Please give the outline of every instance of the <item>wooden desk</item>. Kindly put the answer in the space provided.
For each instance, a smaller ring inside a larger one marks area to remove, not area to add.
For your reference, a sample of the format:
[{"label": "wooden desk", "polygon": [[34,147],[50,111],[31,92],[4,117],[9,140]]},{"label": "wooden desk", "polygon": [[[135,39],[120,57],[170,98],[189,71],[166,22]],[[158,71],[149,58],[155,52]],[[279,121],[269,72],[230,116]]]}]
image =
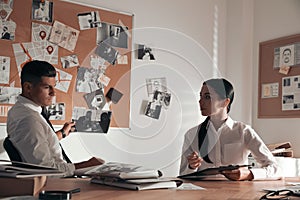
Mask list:
[{"label": "wooden desk", "polygon": [[235,181],[223,180],[187,181],[197,185],[206,188],[206,190],[188,191],[184,191],[169,189],[165,189],[141,191],[135,191],[119,188],[95,184],[89,183],[89,179],[77,179],[71,178],[67,179],[49,178],[44,189],[47,190],[67,190],[74,189],[79,187],[82,191],[79,193],[72,194],[72,200],[99,199],[103,199],[108,200],[112,199],[117,200],[156,200],[166,200],[170,199],[174,200],[178,199],[183,200],[198,199],[212,199],[216,200],[220,199],[243,200],[258,199],[265,193],[261,191],[264,188],[268,188],[281,187],[285,186],[285,182],[300,182],[300,178],[290,178],[285,180],[267,181]]}]

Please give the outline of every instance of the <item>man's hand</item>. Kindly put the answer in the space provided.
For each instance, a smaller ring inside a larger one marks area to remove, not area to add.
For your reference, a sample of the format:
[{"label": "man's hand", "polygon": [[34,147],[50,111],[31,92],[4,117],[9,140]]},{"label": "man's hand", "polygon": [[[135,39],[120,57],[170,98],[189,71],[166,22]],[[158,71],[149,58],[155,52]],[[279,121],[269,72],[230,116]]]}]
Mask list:
[{"label": "man's hand", "polygon": [[77,169],[89,167],[94,166],[101,165],[105,163],[105,161],[100,158],[93,157],[89,159],[89,160],[78,163],[75,164],[75,169]]},{"label": "man's hand", "polygon": [[254,178],[252,173],[249,169],[245,167],[241,167],[241,168],[233,170],[228,170],[222,171],[222,173],[224,176],[230,180],[238,181],[245,180],[253,180],[253,178]]}]

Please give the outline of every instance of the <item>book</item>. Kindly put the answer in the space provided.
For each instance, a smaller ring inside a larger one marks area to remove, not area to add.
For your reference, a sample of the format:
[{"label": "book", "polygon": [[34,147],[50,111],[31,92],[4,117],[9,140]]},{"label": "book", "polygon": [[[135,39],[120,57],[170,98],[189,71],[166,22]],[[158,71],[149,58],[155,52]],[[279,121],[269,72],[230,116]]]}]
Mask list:
[{"label": "book", "polygon": [[93,183],[106,185],[124,188],[132,190],[143,190],[164,189],[168,189],[175,188],[179,187],[182,183],[182,181],[177,179],[159,178],[154,179],[150,178],[142,179],[126,179],[128,180],[118,178],[110,177],[93,177],[90,182]]},{"label": "book", "polygon": [[0,197],[16,196],[23,195],[29,195],[33,196],[38,194],[45,185],[46,183],[47,177],[45,176],[36,176],[38,177],[26,178],[18,178],[4,177],[0,177],[0,186],[1,184],[0,191]]},{"label": "book", "polygon": [[293,152],[292,147],[290,142],[284,142],[280,143],[268,144],[267,146],[271,152],[274,156],[287,157],[293,157]]},{"label": "book", "polygon": [[[90,170],[85,171],[82,175],[102,177],[113,177],[123,179],[131,179],[150,178],[157,178],[162,176],[162,174],[159,170],[151,169],[146,168],[142,166],[138,166],[133,164],[129,164],[116,162],[110,162],[91,168],[89,168]],[[84,169],[80,169],[75,171],[75,174],[80,174],[80,172],[84,171]]]},{"label": "book", "polygon": [[290,142],[281,142],[283,143],[278,143],[268,144],[267,146],[271,151],[276,149],[280,149],[282,148],[287,149],[292,147]]},{"label": "book", "polygon": [[287,157],[293,157],[293,150],[289,148],[290,149],[276,149],[271,151],[271,152],[274,156]]},{"label": "book", "polygon": [[14,161],[0,160],[0,162],[6,163],[8,164],[0,164],[0,177],[4,177],[21,178],[28,178],[44,176],[61,176],[61,177],[65,175],[65,172],[62,172],[55,168],[45,167],[44,166],[27,163]]},{"label": "book", "polygon": [[243,167],[247,167],[249,168],[253,166],[254,165],[227,165],[229,166],[224,166],[209,168],[207,168],[203,170],[198,171],[184,175],[177,176],[179,177],[177,178],[188,179],[197,179],[203,177],[205,177],[213,175],[217,175],[222,173],[222,171],[227,170],[234,170]]}]

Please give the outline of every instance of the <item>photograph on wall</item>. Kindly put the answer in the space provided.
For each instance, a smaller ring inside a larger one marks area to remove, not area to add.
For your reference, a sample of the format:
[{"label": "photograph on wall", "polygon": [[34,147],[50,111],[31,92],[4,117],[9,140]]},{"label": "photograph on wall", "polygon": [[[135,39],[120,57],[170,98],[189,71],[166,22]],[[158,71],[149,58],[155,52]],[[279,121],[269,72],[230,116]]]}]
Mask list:
[{"label": "photograph on wall", "polygon": [[102,86],[98,79],[99,74],[97,69],[91,68],[79,67],[78,70],[77,75],[76,86],[76,90],[77,92],[81,92],[90,93],[102,88]]},{"label": "photograph on wall", "polygon": [[15,40],[15,36],[16,24],[14,21],[10,20],[8,21],[4,21],[0,22],[1,39],[6,40],[13,40],[11,41]]},{"label": "photograph on wall", "polygon": [[278,47],[274,48],[274,52],[273,67],[274,69],[288,67],[298,65],[300,65],[300,43],[294,43],[294,44]]},{"label": "photograph on wall", "polygon": [[167,82],[165,77],[160,77],[162,78],[150,78],[146,79],[146,84],[147,88],[148,96],[152,95],[156,92],[154,91],[167,92]]},{"label": "photograph on wall", "polygon": [[282,109],[283,111],[290,110],[300,110],[300,76],[292,76],[288,77],[284,77],[282,80]]},{"label": "photograph on wall", "polygon": [[262,91],[261,98],[272,98],[279,97],[279,84],[278,82],[276,83],[270,83],[262,84]]},{"label": "photograph on wall", "polygon": [[102,57],[95,55],[91,55],[90,58],[90,65],[91,67],[96,69],[100,68],[102,73],[104,73],[107,67],[107,65],[105,63],[105,59],[102,58]]},{"label": "photograph on wall", "polygon": [[111,79],[103,73],[100,73],[99,75],[99,79],[98,79],[100,83],[106,87],[109,83]]},{"label": "photograph on wall", "polygon": [[47,0],[42,0],[44,1],[38,0],[33,0],[32,5],[32,19],[35,20],[45,22],[52,22],[53,14],[53,2],[51,2]]},{"label": "photograph on wall", "polygon": [[73,55],[63,56],[59,59],[61,59],[61,63],[62,67],[66,69],[67,68],[74,67],[79,65],[79,61],[77,55],[75,54],[71,54]]},{"label": "photograph on wall", "polygon": [[157,101],[151,101],[150,103],[149,101],[145,111],[145,115],[152,118],[156,119],[160,119],[159,118],[161,111],[162,105]]},{"label": "photograph on wall", "polygon": [[85,30],[98,27],[102,27],[101,26],[100,16],[98,11],[93,11],[89,12],[81,13],[77,14],[80,30]]},{"label": "photograph on wall", "polygon": [[60,103],[56,103],[52,104],[49,106],[48,105],[49,120],[65,120],[65,103],[61,102]]},{"label": "photograph on wall", "polygon": [[138,44],[138,59],[143,60],[155,60],[155,58],[151,48],[141,44]]},{"label": "photograph on wall", "polygon": [[21,92],[21,88],[9,87],[0,87],[0,104],[15,104],[17,100],[17,98]]},{"label": "photograph on wall", "polygon": [[110,101],[115,104],[117,104],[119,102],[123,95],[123,93],[122,93],[118,90],[114,88],[110,88],[106,94],[106,96],[108,99]]},{"label": "photograph on wall", "polygon": [[111,46],[105,42],[101,42],[101,43],[97,45],[97,47],[95,51],[96,54],[104,59],[111,64],[114,65],[116,64],[116,61],[119,53],[118,52],[118,51]]},{"label": "photograph on wall", "polygon": [[10,70],[10,57],[2,56],[0,56],[0,84],[9,84]]},{"label": "photograph on wall", "polygon": [[114,47],[124,48],[128,48],[128,36],[126,32],[129,29],[126,27],[127,30],[125,31],[123,26],[111,24],[103,23],[100,25],[102,26],[97,28],[97,44],[104,42]]},{"label": "photograph on wall", "polygon": [[84,97],[89,108],[91,109],[102,110],[106,103],[105,97],[102,89],[99,89],[95,91],[90,93],[85,94]]},{"label": "photograph on wall", "polygon": [[294,45],[290,45],[286,46],[280,47],[280,67],[283,66],[290,66],[294,65],[295,61],[294,63],[294,57],[295,53],[294,49]]},{"label": "photograph on wall", "polygon": [[97,110],[87,109],[80,107],[74,107],[73,110],[72,120],[77,124],[75,124],[76,128],[76,131],[80,132],[95,133],[107,133],[110,124],[112,112],[110,111]]},{"label": "photograph on wall", "polygon": [[152,100],[148,102],[145,112],[145,115],[155,119],[159,119],[159,118],[162,108],[167,109],[169,108],[171,99],[171,94],[166,92],[161,92],[157,90],[156,90],[153,95]]}]

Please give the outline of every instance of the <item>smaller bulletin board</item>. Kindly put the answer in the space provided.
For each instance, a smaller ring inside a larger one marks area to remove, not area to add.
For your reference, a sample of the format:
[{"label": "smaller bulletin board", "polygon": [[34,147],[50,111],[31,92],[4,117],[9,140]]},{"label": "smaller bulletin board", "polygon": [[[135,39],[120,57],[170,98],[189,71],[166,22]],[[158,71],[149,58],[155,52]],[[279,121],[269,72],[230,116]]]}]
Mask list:
[{"label": "smaller bulletin board", "polygon": [[293,35],[284,37],[262,42],[259,45],[259,68],[258,101],[258,118],[296,118],[300,117],[300,34]]}]

